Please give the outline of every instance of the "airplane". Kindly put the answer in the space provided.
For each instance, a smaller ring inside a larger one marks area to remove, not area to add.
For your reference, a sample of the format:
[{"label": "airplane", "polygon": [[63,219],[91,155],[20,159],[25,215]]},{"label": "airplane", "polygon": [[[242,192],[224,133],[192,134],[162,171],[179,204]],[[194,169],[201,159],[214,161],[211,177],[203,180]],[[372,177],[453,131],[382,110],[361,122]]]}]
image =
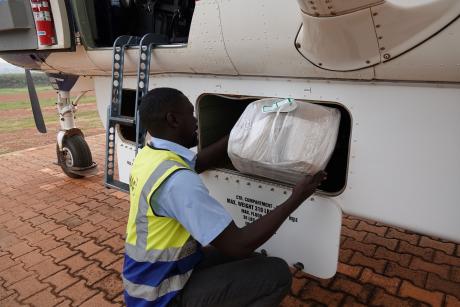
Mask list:
[{"label": "airplane", "polygon": [[[456,189],[460,186],[460,119],[460,0],[300,0],[294,1],[256,0],[47,0],[2,0],[0,4],[0,57],[13,65],[46,72],[57,90],[61,128],[57,135],[58,160],[64,172],[74,178],[93,174],[96,168],[83,134],[73,120],[76,101],[70,101],[70,91],[81,93],[94,89],[99,114],[107,132],[105,184],[109,187],[127,191],[130,168],[137,151],[146,142],[137,118],[137,106],[148,89],[173,86],[183,92],[194,105],[199,123],[200,150],[228,133],[249,103],[264,98],[291,98],[300,103],[309,102],[337,109],[341,117],[336,145],[326,170],[329,176],[316,194],[305,202],[260,250],[283,258],[315,276],[327,278],[336,274],[342,212],[447,240],[460,242],[460,208]],[[202,176],[212,195],[226,206],[238,225],[243,225],[285,200],[291,192],[291,184],[238,172],[228,160],[226,166],[206,172]],[[39,110],[32,83],[29,81],[32,105]],[[45,127],[36,110],[37,128],[44,131]]]}]

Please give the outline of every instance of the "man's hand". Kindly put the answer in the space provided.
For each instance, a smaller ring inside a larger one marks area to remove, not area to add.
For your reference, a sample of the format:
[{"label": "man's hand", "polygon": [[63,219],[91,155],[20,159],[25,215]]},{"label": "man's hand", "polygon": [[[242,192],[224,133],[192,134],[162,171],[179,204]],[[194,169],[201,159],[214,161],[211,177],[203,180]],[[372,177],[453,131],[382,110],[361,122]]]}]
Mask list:
[{"label": "man's hand", "polygon": [[327,178],[327,174],[323,171],[320,171],[314,175],[306,175],[301,178],[298,182],[294,188],[292,193],[291,198],[301,203],[313,194],[318,186],[322,183],[321,182]]}]

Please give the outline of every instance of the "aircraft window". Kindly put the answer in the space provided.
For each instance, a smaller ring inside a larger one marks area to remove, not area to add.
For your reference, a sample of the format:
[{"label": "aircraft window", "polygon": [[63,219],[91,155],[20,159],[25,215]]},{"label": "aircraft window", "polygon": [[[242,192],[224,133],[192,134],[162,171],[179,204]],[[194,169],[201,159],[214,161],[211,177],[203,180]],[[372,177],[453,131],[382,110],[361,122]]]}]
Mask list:
[{"label": "aircraft window", "polygon": [[[248,104],[252,101],[267,97],[248,97],[226,96],[209,94],[205,94],[199,97],[196,106],[198,116],[200,143],[200,147],[204,148],[228,134]],[[320,190],[331,195],[338,195],[345,189],[347,176],[351,127],[351,117],[347,109],[340,105],[330,102],[310,101],[328,107],[337,108],[341,113],[341,118],[336,146],[326,169],[328,176],[327,180],[323,182]],[[236,171],[228,157],[227,160],[220,167],[232,171]]]},{"label": "aircraft window", "polygon": [[77,13],[77,18],[81,33],[86,43],[90,47],[111,47],[116,38],[122,35],[142,36],[148,33],[154,33],[165,36],[170,43],[187,43],[193,13],[195,5],[195,0],[85,0],[80,2],[80,0],[74,0],[73,4]]}]

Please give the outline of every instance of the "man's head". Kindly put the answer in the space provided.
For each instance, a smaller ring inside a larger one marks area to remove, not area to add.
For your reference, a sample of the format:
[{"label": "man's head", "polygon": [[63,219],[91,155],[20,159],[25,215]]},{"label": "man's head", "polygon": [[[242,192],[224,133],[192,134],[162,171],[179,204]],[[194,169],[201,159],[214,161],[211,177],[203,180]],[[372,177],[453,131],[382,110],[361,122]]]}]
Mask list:
[{"label": "man's head", "polygon": [[147,129],[150,135],[175,142],[185,147],[190,148],[196,146],[198,142],[197,137],[197,120],[194,116],[194,107],[183,93],[173,88],[155,88],[147,93],[142,99],[139,109],[140,121],[142,126]]}]

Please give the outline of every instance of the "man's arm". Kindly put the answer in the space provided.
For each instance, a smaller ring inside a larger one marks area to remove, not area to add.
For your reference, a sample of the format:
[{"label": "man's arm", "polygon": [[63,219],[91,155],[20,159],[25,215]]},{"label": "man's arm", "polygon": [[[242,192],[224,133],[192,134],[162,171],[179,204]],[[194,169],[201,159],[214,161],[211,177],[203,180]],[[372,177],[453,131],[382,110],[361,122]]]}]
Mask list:
[{"label": "man's arm", "polygon": [[229,134],[218,141],[201,150],[197,155],[195,170],[198,174],[205,171],[216,166],[226,157],[229,137]]},{"label": "man's arm", "polygon": [[270,212],[252,223],[242,228],[238,228],[233,221],[210,243],[215,247],[225,254],[236,257],[243,257],[247,256],[264,243],[274,234],[281,225],[298,206],[306,199],[313,194],[316,188],[325,178],[326,174],[322,171],[313,176],[306,176],[301,179],[295,187],[291,196],[286,201]]}]

